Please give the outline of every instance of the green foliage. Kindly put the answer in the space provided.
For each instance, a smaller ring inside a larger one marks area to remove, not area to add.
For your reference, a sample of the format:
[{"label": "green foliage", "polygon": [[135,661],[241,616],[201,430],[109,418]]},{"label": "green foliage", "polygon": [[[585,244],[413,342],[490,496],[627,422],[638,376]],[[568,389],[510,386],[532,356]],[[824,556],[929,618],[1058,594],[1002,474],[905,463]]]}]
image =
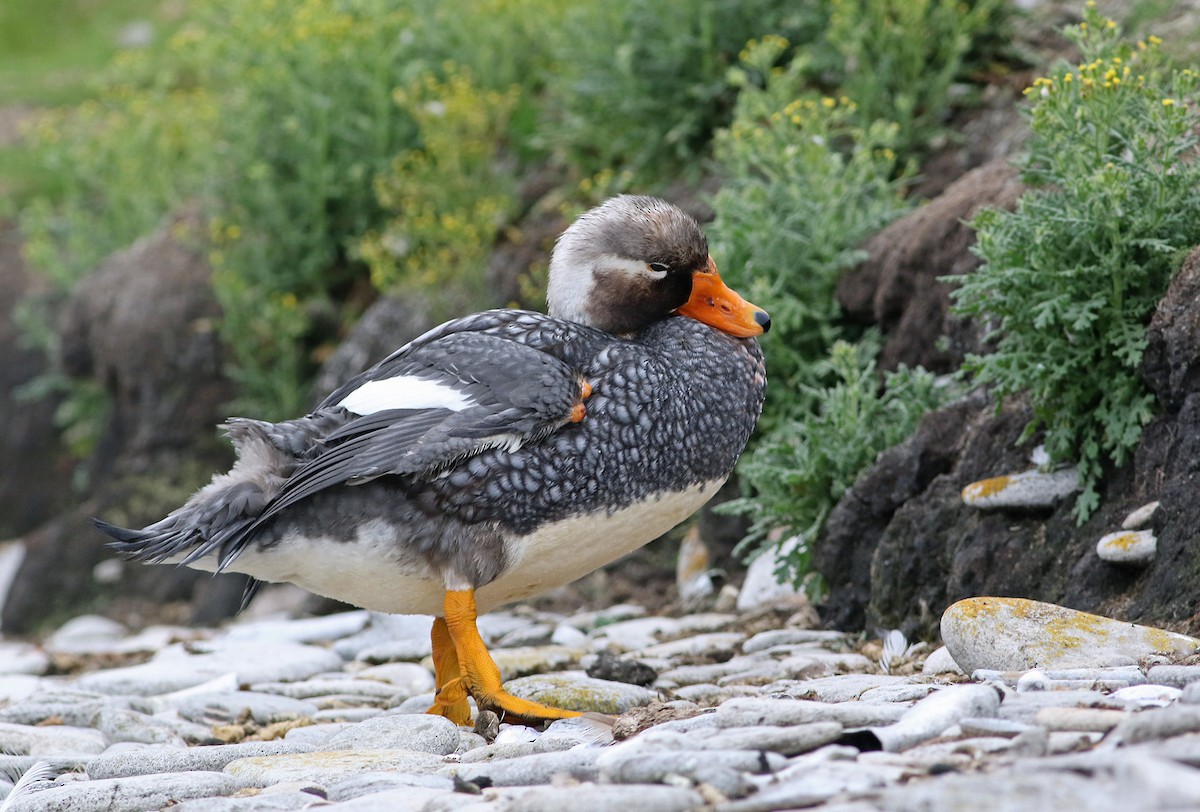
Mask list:
[{"label": "green foliage", "polygon": [[937,408],[944,400],[944,391],[937,388],[930,372],[904,369],[884,375],[882,388],[873,359],[878,349],[874,341],[856,345],[837,340],[826,358],[813,366],[811,379],[831,382],[824,386],[804,385],[804,392],[816,409],[788,419],[765,436],[739,469],[754,489],[757,496],[734,503],[733,509],[753,517],[752,532],[744,544],[762,543],[771,530],[781,530],[785,537],[798,539],[783,560],[784,570],[778,574],[798,583],[808,573],[810,547],[833,507],[864,470],[874,463],[879,453],[910,436],[924,412]]},{"label": "green foliage", "polygon": [[[344,295],[369,276],[355,253],[360,238],[398,212],[410,224],[424,213],[504,220],[499,179],[484,188],[489,199],[477,205],[464,199],[466,187],[486,172],[441,185],[459,167],[444,145],[453,135],[412,104],[396,104],[394,90],[420,88],[425,76],[441,77],[451,54],[460,58],[480,93],[465,97],[452,76],[435,88],[459,94],[452,103],[477,101],[489,109],[489,128],[462,133],[476,140],[460,153],[479,149],[479,138],[512,144],[504,128],[523,129],[514,149],[528,156],[531,96],[549,71],[553,27],[570,4],[562,0],[475,0],[454,5],[422,0],[308,0],[292,4],[274,0],[197,0],[174,35],[161,47],[119,55],[97,100],[46,116],[35,129],[37,162],[61,179],[56,193],[30,205],[23,219],[33,259],[66,290],[103,257],[152,229],[185,201],[198,200],[210,216],[215,290],[225,312],[221,330],[231,357],[229,373],[240,385],[241,399],[234,409],[276,418],[303,410],[317,358],[342,324],[354,318],[363,298]],[[401,199],[374,180],[391,172],[397,155],[420,175]],[[389,286],[394,281],[379,266],[374,280]],[[527,83],[516,100],[510,87],[519,78]],[[430,246],[448,236],[423,233]],[[430,110],[442,104],[424,88]],[[436,258],[436,247],[419,256]]]},{"label": "green foliage", "polygon": [[375,187],[380,204],[397,215],[380,230],[369,233],[359,247],[370,268],[375,288],[388,292],[403,284],[420,286],[428,290],[475,291],[474,300],[482,299],[480,288],[487,259],[499,230],[509,221],[515,207],[516,181],[514,164],[500,160],[498,152],[520,92],[515,86],[506,91],[479,91],[469,71],[448,65],[446,81],[428,74],[408,89],[396,91],[396,101],[416,121],[421,148],[404,151],[393,160],[390,170],[376,178]]},{"label": "green foliage", "polygon": [[897,150],[906,155],[925,144],[941,127],[949,107],[949,88],[960,77],[966,57],[980,37],[1003,23],[1004,0],[874,0],[832,0],[832,12],[826,40],[839,59],[834,83],[858,104],[865,121],[886,120],[898,124]]},{"label": "green foliage", "polygon": [[714,129],[727,121],[735,94],[724,78],[749,38],[770,34],[783,35],[795,43],[811,42],[825,28],[828,0],[801,4],[768,0],[591,0],[566,18],[558,59],[562,73],[550,86],[552,119],[548,123],[553,143],[561,146],[569,163],[587,177],[602,171],[628,171],[643,184],[662,179],[694,162],[703,153]]},{"label": "green foliage", "polygon": [[1045,429],[1045,446],[1054,461],[1078,461],[1084,489],[1074,509],[1081,523],[1098,505],[1097,485],[1106,463],[1125,463],[1154,411],[1153,397],[1138,378],[1148,322],[1180,261],[1181,252],[1200,242],[1200,114],[1196,107],[1200,75],[1192,70],[1170,70],[1161,65],[1156,38],[1133,47],[1121,40],[1116,22],[1104,19],[1089,5],[1083,24],[1066,32],[1079,46],[1081,65],[1062,65],[1030,87],[1032,140],[1024,178],[1036,188],[1024,194],[1014,212],[987,211],[976,217],[977,249],[985,264],[976,273],[958,279],[957,311],[989,325],[994,351],[969,358],[965,367],[977,383],[991,386],[998,397],[1028,391],[1035,414],[1024,435]]},{"label": "green foliage", "polygon": [[[771,36],[747,50],[733,80],[741,89],[732,126],[718,134],[715,149],[725,180],[713,203],[717,218],[709,230],[714,252],[731,284],[772,315],[772,331],[762,339],[771,382],[761,427],[769,432],[785,419],[813,409],[814,366],[825,358],[831,343],[842,335],[837,323],[839,310],[834,294],[838,274],[862,258],[856,247],[868,236],[907,209],[896,174],[904,175],[892,149],[897,129],[881,121],[860,125],[855,104],[846,98],[820,97],[804,94],[803,64],[796,61],[784,72],[771,67],[787,45]],[[752,79],[766,76],[765,87],[756,87]]]}]

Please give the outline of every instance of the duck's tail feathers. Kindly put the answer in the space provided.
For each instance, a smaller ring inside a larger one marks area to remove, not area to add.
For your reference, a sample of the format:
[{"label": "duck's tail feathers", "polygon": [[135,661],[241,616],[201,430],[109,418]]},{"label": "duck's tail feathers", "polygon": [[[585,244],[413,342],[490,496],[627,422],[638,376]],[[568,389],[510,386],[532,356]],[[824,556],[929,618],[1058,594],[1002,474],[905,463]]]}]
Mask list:
[{"label": "duck's tail feathers", "polygon": [[225,570],[245,545],[245,532],[263,510],[267,499],[261,487],[254,481],[226,481],[207,486],[183,507],[164,519],[141,530],[122,528],[94,518],[95,525],[114,540],[108,546],[126,559],[152,563],[175,563],[187,565],[213,554],[217,555],[216,572]]}]

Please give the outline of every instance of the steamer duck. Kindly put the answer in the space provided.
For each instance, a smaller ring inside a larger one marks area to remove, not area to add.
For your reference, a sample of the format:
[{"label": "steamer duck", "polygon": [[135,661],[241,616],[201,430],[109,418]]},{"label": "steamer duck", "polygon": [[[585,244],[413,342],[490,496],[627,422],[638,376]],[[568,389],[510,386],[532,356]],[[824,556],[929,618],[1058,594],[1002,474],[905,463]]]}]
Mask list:
[{"label": "steamer duck", "polygon": [[475,625],[477,613],[563,585],[638,548],[675,526],[704,504],[729,476],[759,416],[765,391],[764,359],[755,337],[769,329],[769,316],[723,285],[698,222],[671,204],[655,198],[622,195],[584,214],[557,241],[550,265],[547,314],[511,309],[492,310],[449,321],[412,341],[332,393],[309,416],[278,423],[232,417],[225,426],[237,452],[237,462],[163,520],[134,531],[97,521],[126,559],[248,574],[253,581],[291,582],[317,593],[380,612],[434,614],[432,634],[437,696],[431,711],[461,724],[469,722],[468,694],[482,707],[528,721],[578,715],[509,695]]}]

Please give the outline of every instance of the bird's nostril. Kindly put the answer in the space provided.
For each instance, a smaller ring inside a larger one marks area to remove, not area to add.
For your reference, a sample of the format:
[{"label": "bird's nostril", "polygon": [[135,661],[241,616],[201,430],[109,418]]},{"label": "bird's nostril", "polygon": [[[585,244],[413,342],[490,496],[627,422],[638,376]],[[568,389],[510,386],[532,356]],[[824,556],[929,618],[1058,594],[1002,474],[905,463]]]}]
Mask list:
[{"label": "bird's nostril", "polygon": [[769,331],[771,324],[771,320],[768,314],[765,311],[759,310],[754,313],[754,320],[762,329],[764,333]]}]

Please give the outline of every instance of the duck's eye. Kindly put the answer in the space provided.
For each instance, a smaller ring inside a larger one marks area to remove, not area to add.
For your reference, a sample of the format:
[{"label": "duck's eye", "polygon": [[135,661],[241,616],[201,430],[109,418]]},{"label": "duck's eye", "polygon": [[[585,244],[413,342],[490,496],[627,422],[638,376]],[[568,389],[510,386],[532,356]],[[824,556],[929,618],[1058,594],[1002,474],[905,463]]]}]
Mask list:
[{"label": "duck's eye", "polygon": [[656,273],[665,274],[669,271],[669,266],[660,262],[649,263],[649,268]]}]

